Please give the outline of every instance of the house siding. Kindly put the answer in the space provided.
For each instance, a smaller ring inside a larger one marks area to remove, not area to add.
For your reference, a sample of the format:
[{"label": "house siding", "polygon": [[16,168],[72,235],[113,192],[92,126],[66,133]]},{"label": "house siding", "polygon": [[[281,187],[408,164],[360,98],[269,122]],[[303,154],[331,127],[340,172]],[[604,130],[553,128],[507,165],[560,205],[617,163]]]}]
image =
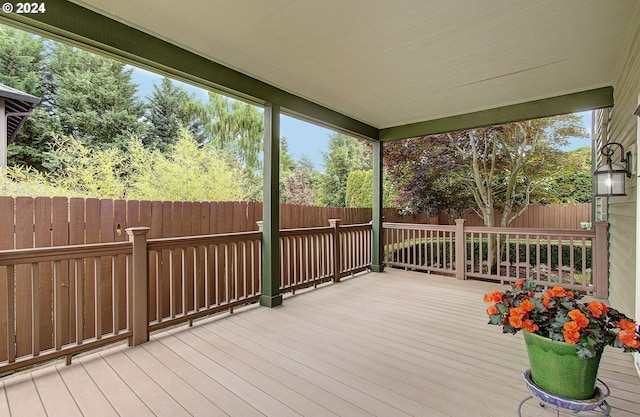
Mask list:
[{"label": "house siding", "polygon": [[608,212],[610,247],[609,263],[610,291],[609,299],[612,305],[629,315],[640,315],[637,296],[637,277],[636,266],[638,257],[636,223],[637,212],[638,142],[638,119],[632,114],[638,105],[640,90],[640,49],[636,46],[640,44],[640,6],[637,6],[632,21],[634,26],[630,26],[626,45],[619,57],[613,82],[614,90],[614,106],[611,110],[607,131],[608,141],[617,141],[633,154],[632,178],[627,179],[626,188],[627,197],[613,197],[608,199]]}]

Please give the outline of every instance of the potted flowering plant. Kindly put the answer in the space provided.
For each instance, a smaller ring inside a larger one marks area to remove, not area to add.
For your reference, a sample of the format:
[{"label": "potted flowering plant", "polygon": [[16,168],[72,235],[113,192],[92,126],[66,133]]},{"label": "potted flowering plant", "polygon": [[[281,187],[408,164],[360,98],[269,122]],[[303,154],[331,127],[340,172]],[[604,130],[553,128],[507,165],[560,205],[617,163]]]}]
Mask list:
[{"label": "potted flowering plant", "polygon": [[[511,290],[503,291],[495,291],[484,295],[484,301],[492,304],[487,309],[489,324],[501,326],[504,333],[516,334],[523,329],[528,351],[533,381],[541,387],[553,393],[559,389],[559,395],[569,398],[587,399],[593,396],[600,358],[605,345],[620,348],[627,352],[640,352],[640,332],[636,323],[627,316],[599,301],[581,302],[583,294],[566,290],[560,287],[544,290],[531,279],[521,279],[514,283]],[[550,358],[548,353],[552,348],[562,350],[562,357],[571,356],[571,364],[562,363],[556,358]],[[580,382],[570,381],[565,378],[576,376],[575,373],[582,373]],[[559,376],[551,375],[558,370]],[[585,367],[589,369],[577,369]]]}]

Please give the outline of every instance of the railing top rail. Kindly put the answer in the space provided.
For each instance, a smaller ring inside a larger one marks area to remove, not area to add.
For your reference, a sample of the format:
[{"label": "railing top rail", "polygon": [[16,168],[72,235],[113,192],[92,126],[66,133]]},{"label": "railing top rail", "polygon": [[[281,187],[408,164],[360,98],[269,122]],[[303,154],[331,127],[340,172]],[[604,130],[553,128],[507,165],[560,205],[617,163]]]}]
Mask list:
[{"label": "railing top rail", "polygon": [[128,254],[132,253],[132,246],[130,242],[110,242],[106,243],[87,244],[77,245],[55,246],[7,250],[0,250],[0,266],[21,264],[37,262],[46,262],[67,259],[89,258],[96,257]]},{"label": "railing top rail", "polygon": [[596,237],[596,230],[561,229],[541,228],[515,228],[507,227],[505,228],[499,227],[471,226],[464,228],[465,232],[474,233],[492,233],[499,234],[539,236],[564,237]]},{"label": "railing top rail", "polygon": [[457,230],[455,225],[442,225],[426,224],[404,223],[399,223],[383,222],[383,228],[392,229],[403,229],[426,230],[432,230],[453,231]]},{"label": "railing top rail", "polygon": [[370,223],[365,223],[363,224],[358,224],[340,225],[340,230],[342,231],[346,231],[360,229],[368,229],[372,228],[372,224]]},{"label": "railing top rail", "polygon": [[194,246],[202,246],[214,244],[234,242],[236,241],[259,240],[262,236],[262,232],[256,231],[245,232],[205,235],[178,237],[150,239],[147,242],[147,246],[149,250],[153,250],[172,249],[177,247]]},{"label": "railing top rail", "polygon": [[283,229],[280,230],[279,233],[281,237],[290,236],[296,236],[318,234],[322,234],[331,233],[334,227],[328,226],[323,226],[321,227],[305,228]]}]

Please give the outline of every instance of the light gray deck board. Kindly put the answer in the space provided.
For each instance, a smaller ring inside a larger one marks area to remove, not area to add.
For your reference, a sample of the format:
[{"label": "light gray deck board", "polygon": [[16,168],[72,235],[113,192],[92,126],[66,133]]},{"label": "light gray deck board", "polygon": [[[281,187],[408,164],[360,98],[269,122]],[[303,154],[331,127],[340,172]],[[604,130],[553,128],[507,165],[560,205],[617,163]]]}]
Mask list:
[{"label": "light gray deck board", "polygon": [[[521,399],[528,395],[521,376],[528,363],[522,336],[502,335],[500,327],[488,326],[482,294],[497,289],[496,284],[395,270],[379,274],[367,274],[285,298],[283,306],[270,309],[255,306],[196,322],[192,328],[181,326],[153,335],[150,342],[133,348],[122,344],[77,358],[70,367],[58,364],[3,378],[0,388],[0,415],[17,416],[57,415],[68,409],[68,415],[101,416],[269,416],[353,416],[357,417],[388,416],[463,416],[512,417]],[[598,375],[611,387],[612,417],[628,417],[640,415],[640,384],[631,357],[614,348],[606,348]],[[523,408],[523,417],[554,416],[555,411],[542,409],[532,400]]]},{"label": "light gray deck board", "polygon": [[48,417],[80,417],[83,415],[57,370],[57,367],[46,367],[34,372],[33,379],[44,407],[46,408],[46,413]]},{"label": "light gray deck board", "polygon": [[5,382],[4,387],[6,393],[9,406],[10,415],[13,417],[33,417],[46,416],[46,412],[42,404],[37,390],[30,373],[17,376],[15,379]]},{"label": "light gray deck board", "polygon": [[140,398],[151,411],[155,415],[165,414],[177,417],[188,417],[192,415],[183,407],[152,378],[142,370],[138,364],[130,359],[123,350],[127,350],[127,347],[121,347],[119,351],[113,350],[108,354],[102,355],[109,364],[121,377]]}]

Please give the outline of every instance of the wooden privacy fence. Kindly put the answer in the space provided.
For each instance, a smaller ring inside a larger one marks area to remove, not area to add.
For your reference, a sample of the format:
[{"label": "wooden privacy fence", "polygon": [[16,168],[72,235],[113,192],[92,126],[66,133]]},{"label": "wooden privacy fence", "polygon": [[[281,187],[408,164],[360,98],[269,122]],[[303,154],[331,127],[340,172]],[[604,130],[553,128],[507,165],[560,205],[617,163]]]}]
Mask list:
[{"label": "wooden privacy fence", "polygon": [[[240,306],[256,302],[261,294],[262,267],[260,231],[181,237],[148,239],[149,227],[140,226],[126,229],[129,241],[36,248],[0,250],[0,375],[36,363],[65,356],[70,363],[73,354],[128,338],[131,344],[143,343],[148,337],[148,332]],[[370,266],[371,224],[340,225],[340,220],[332,220],[328,227],[283,230],[280,241],[282,273],[280,279],[281,292],[291,291],[329,281],[338,282],[341,277],[365,270]]]},{"label": "wooden privacy fence", "polygon": [[[127,241],[126,228],[142,226],[150,227],[149,238],[164,238],[254,231],[258,230],[256,222],[262,219],[262,202],[172,202],[73,198],[59,197],[0,197],[0,249],[13,249],[122,241]],[[308,227],[320,227],[326,225],[331,218],[340,218],[344,224],[361,224],[371,221],[371,209],[336,208],[300,206],[282,204],[281,209],[281,228],[286,229]]]},{"label": "wooden privacy fence", "polygon": [[386,265],[442,274],[454,275],[460,279],[476,278],[495,280],[502,282],[514,282],[519,278],[532,277],[541,285],[550,286],[557,285],[594,294],[600,298],[608,298],[608,251],[606,222],[595,222],[595,230],[498,228],[466,226],[464,219],[458,219],[455,226],[420,225],[399,223],[384,223],[384,247],[383,258]]},{"label": "wooden privacy fence", "polygon": [[[262,219],[262,204],[255,202],[172,202],[71,198],[62,197],[50,198],[13,197],[0,196],[0,250],[108,242],[127,241],[126,228],[142,226],[150,227],[149,238],[163,238],[256,231],[256,222]],[[341,219],[342,224],[365,224],[371,220],[371,208],[337,208],[301,206],[281,204],[280,227],[286,229],[325,227],[330,219]],[[536,227],[570,229],[580,229],[580,222],[590,220],[590,204],[576,205],[531,207],[513,227]],[[438,224],[438,218],[428,218],[423,215],[401,216],[396,209],[383,209],[385,222],[403,223]],[[467,226],[481,226],[480,220],[475,214],[465,215]],[[449,218],[441,215],[441,224],[448,224]]]},{"label": "wooden privacy fence", "polygon": [[[575,204],[564,204],[532,205],[518,218],[508,227],[513,228],[535,228],[558,229],[580,229],[582,223],[590,223],[592,218],[592,209],[590,203],[579,203]],[[484,226],[483,219],[473,212],[468,212],[461,216],[465,221],[465,226]],[[448,224],[449,222],[446,211],[441,211],[439,215],[439,224]],[[500,224],[501,218],[501,214],[497,209],[495,213],[496,224]]]}]

